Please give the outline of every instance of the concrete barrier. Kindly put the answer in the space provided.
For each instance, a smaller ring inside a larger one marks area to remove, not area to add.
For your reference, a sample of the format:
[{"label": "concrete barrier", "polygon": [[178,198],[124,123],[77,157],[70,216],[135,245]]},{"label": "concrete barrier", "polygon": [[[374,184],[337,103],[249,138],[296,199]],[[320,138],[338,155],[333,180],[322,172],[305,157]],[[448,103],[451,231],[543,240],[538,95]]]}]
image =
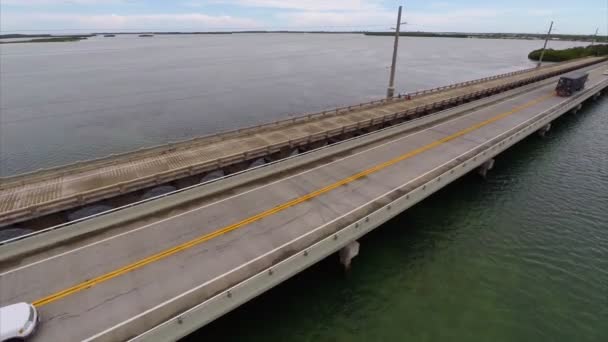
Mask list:
[{"label": "concrete barrier", "polygon": [[525,86],[478,101],[469,103],[459,107],[446,110],[427,116],[347,140],[302,154],[277,161],[252,169],[234,174],[202,184],[183,189],[154,198],[124,206],[90,218],[53,227],[31,234],[0,243],[0,264],[10,263],[40,251],[45,250],[76,240],[95,235],[159,212],[172,209],[203,198],[217,195],[232,189],[281,173],[288,172],[355,149],[419,129],[435,123],[450,119],[482,107],[487,106],[548,84],[555,80],[546,81]]}]

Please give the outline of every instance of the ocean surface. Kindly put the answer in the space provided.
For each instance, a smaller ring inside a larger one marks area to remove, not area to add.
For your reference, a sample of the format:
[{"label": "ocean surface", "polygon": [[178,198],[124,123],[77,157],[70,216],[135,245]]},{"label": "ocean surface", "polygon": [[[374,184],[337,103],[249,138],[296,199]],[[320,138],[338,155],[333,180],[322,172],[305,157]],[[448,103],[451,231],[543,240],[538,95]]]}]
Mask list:
[{"label": "ocean surface", "polygon": [[[567,115],[556,121],[546,138],[532,136],[497,158],[495,168],[485,181],[474,175],[464,177],[362,239],[361,252],[346,275],[334,255],[190,336],[186,341],[608,341],[608,98],[604,98],[575,115]],[[198,136],[287,117],[291,115],[383,97],[385,92],[392,44],[390,37],[367,37],[359,35],[264,34],[259,35],[178,36],[94,38],[82,42],[0,45],[0,175],[9,175]],[[530,50],[540,47],[540,41],[416,38],[405,38],[401,41],[397,81],[398,91],[413,91],[534,66],[526,57]],[[572,42],[550,42],[555,49],[579,44]]]},{"label": "ocean surface", "polygon": [[[237,34],[217,35],[139,37],[135,35],[119,35],[113,38],[95,37],[80,42],[0,44],[0,176],[7,176],[109,155],[280,119],[293,115],[381,98],[386,94],[393,42],[391,37],[371,37],[354,34]],[[435,87],[531,67],[527,53],[542,46],[542,41],[433,38],[403,38],[400,47],[396,83],[398,92],[406,92]],[[551,42],[551,47],[560,48],[582,44],[571,42]]]}]

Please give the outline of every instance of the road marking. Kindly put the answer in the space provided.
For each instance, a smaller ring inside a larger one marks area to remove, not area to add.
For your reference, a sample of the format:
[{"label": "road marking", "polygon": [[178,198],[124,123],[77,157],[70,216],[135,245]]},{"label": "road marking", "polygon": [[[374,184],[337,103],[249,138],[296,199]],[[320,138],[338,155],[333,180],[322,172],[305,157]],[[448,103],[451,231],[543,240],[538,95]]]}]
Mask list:
[{"label": "road marking", "polygon": [[165,250],[92,279],[80,283],[66,289],[34,301],[33,305],[40,307],[51,303],[81,291],[85,290],[122,275],[168,257],[235,230],[304,202],[376,172],[402,161],[410,158],[460,137],[473,131],[537,104],[555,96],[551,93],[514,108],[508,111],[455,133],[380,164],[355,174],[322,188],[295,199],[289,201],[238,222]]},{"label": "road marking", "polygon": [[[410,133],[396,139],[355,153],[315,167],[290,176],[228,197],[175,215],[143,226],[90,243],[46,258],[35,261],[29,264],[25,265],[0,273],[0,277],[61,257],[97,245],[102,244],[111,240],[152,227],[161,223],[198,211],[202,210],[210,206],[247,194],[302,175],[307,174],[316,170],[345,160],[386,146],[391,144],[395,144],[402,140],[418,135],[431,130],[436,130],[440,127],[445,126],[455,121],[470,117],[481,112],[481,108],[469,110],[467,114],[462,114],[439,123],[427,128]],[[514,98],[505,99],[501,102],[488,105],[482,108],[484,110],[492,109],[518,100]],[[407,130],[413,130],[418,128],[415,127]],[[445,134],[445,132],[440,133]]]},{"label": "road marking", "polygon": [[[195,292],[208,285],[234,272],[245,269],[256,262],[284,248],[301,239],[311,235],[321,230],[343,218],[359,210],[369,204],[380,200],[397,189],[401,189],[426,176],[456,161],[482,146],[489,143],[493,143],[512,132],[520,131],[522,127],[526,127],[537,118],[561,105],[561,102],[535,116],[530,118],[514,127],[483,143],[474,147],[469,150],[434,168],[408,181],[354,209],[340,216],[335,218],[312,230],[277,247],[244,263],[233,269],[221,274],[169,299],[153,307],[146,310],[82,341],[93,341],[120,327],[124,327],[131,322],[135,321],[160,308],[168,304]],[[506,147],[502,147],[503,151],[530,135],[526,135],[518,140],[508,143]],[[432,194],[426,194],[419,202]],[[146,335],[151,329],[138,336]],[[206,304],[201,302],[197,307]],[[286,261],[287,259],[280,262],[277,266]],[[206,301],[214,299],[213,296]],[[241,283],[234,286],[239,286],[243,283]],[[411,203],[410,207],[415,204]],[[248,278],[245,282],[250,281]],[[448,181],[448,184],[452,181]]]}]

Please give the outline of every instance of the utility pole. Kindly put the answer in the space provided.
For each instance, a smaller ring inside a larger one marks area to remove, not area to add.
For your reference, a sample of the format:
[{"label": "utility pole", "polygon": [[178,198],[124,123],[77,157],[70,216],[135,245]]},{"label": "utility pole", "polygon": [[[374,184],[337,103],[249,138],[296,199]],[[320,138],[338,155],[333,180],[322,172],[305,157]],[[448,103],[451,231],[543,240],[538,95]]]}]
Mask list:
[{"label": "utility pole", "polygon": [[594,33],[593,39],[591,45],[592,46],[594,46],[596,42],[597,36],[599,29],[600,28],[596,28],[595,35]]},{"label": "utility pole", "polygon": [[401,21],[402,11],[402,6],[399,6],[397,24],[395,33],[394,46],[391,69],[390,74],[389,85],[387,89],[387,98],[392,98],[394,95],[394,83],[396,67],[397,57],[398,51],[398,47],[400,32]]},{"label": "utility pole", "polygon": [[[596,28],[595,35],[594,33],[593,37],[590,47],[592,47],[592,49],[594,45],[595,45],[599,28]],[[593,53],[596,55],[597,55],[597,50]]]},{"label": "utility pole", "polygon": [[545,53],[545,51],[548,41],[550,38],[551,33],[553,25],[553,21],[551,21],[550,27],[548,33],[547,33],[543,48],[541,52],[541,53],[537,66],[539,68],[541,67],[543,58]]}]

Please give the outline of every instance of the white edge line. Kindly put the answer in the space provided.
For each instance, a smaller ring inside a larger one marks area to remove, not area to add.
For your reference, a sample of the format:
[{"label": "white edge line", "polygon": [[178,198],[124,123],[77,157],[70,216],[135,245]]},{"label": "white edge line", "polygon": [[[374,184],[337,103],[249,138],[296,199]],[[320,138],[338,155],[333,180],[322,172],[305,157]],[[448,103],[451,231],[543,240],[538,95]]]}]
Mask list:
[{"label": "white edge line", "polygon": [[[205,286],[222,278],[229,274],[240,270],[255,262],[260,260],[295,242],[312,234],[355,212],[368,205],[385,197],[389,194],[412,183],[466,155],[483,145],[490,144],[494,141],[511,132],[526,126],[529,122],[554,109],[556,105],[529,119],[515,127],[493,138],[470,149],[462,154],[403,184],[344,214],[331,220],[320,226],[265,253],[245,263],[203,283],[193,288],[159,304],[131,318],[113,326],[103,331],[84,340],[85,341],[91,341],[115,329],[158,309],[163,306],[200,289]],[[216,296],[212,296],[198,305],[200,305]]]},{"label": "white edge line", "polygon": [[[90,341],[122,325],[126,324],[163,306],[179,298],[187,295],[209,284],[222,278],[231,273],[246,267],[250,264],[268,256],[296,241],[305,237],[335,222],[368,205],[371,203],[383,198],[397,189],[402,188],[415,181],[449,164],[483,145],[490,144],[492,141],[497,140],[503,136],[527,126],[530,121],[534,120],[554,109],[562,103],[553,106],[533,117],[523,122],[509,130],[471,149],[460,155],[409,181],[400,186],[389,191],[344,214],[296,238],[289,241],[278,247],[239,266],[212,279],[207,281],[202,284],[168,300],[133,317],[109,328],[83,341]],[[521,141],[533,133],[531,133],[519,140]],[[213,296],[201,303],[199,305],[215,297]],[[519,143],[519,141],[512,144]]]},{"label": "white edge line", "polygon": [[[532,121],[553,110],[564,102],[555,105],[494,138],[483,143],[454,158],[449,161],[402,185],[354,209],[349,212],[326,223],[268,252],[251,260],[250,261],[222,274],[172,298],[131,318],[113,326],[99,333],[88,338],[83,341],[91,341],[115,329],[141,317],[157,309],[191,293],[194,292],[207,285],[222,278],[231,273],[239,270],[287,246],[292,243],[328,226],[336,221],[345,217],[377,200],[381,199],[397,189],[402,188],[422,177],[439,169],[478,148],[481,146],[488,144],[495,140],[500,141],[501,137],[515,131],[521,130],[521,128],[528,126],[529,122]],[[534,133],[530,133],[506,148],[502,152],[512,146]],[[195,306],[201,305],[217,296],[216,294]],[[250,277],[233,286],[237,286],[251,277]],[[294,256],[295,254],[281,261],[282,262]],[[598,82],[593,87],[598,85],[602,82]],[[566,113],[566,111],[558,116],[559,117]],[[166,322],[177,316],[175,316],[164,322]]]},{"label": "white edge line", "polygon": [[[89,244],[43,259],[12,269],[0,274],[0,277],[34,266],[38,264],[76,252],[95,245],[104,243],[113,239],[117,238],[149,228],[153,226],[206,208],[223,202],[276,184],[305,174],[330,165],[355,157],[359,155],[400,141],[430,130],[435,129],[456,120],[468,117],[481,111],[509,102],[516,100],[512,98],[502,102],[496,103],[486,107],[479,109],[467,114],[456,117],[420,131],[414,132],[404,136],[396,140],[392,140],[388,142],[330,162],[302,172],[249,190],[205,205],[152,223],[115,235],[109,237],[105,239],[93,242]],[[528,93],[520,95],[530,95]]]}]

